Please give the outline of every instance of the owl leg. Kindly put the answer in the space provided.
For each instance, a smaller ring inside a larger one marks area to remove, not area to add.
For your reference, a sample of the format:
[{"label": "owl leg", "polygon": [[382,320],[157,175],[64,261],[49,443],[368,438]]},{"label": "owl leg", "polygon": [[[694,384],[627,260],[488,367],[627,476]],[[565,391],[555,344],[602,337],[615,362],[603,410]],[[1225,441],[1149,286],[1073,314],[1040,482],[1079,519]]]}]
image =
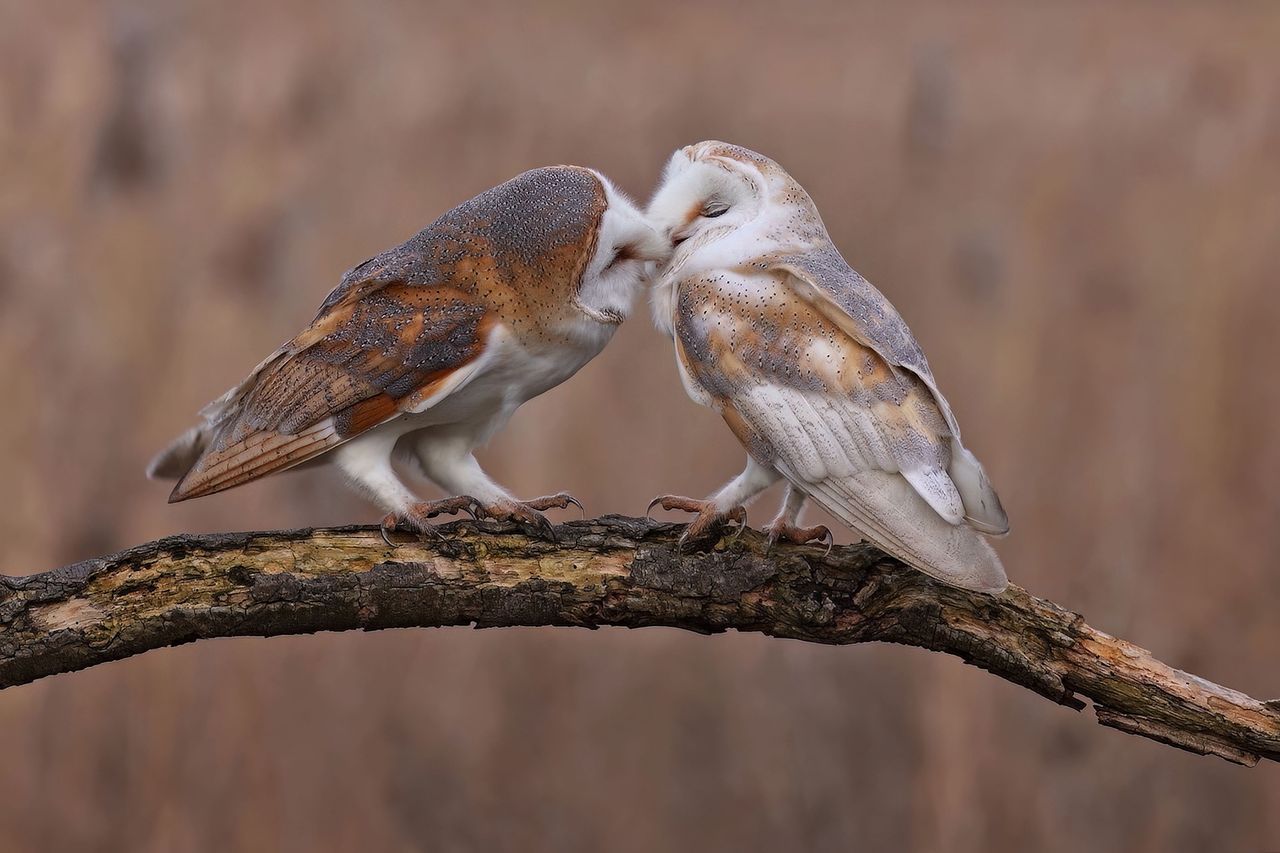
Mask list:
[{"label": "owl leg", "polygon": [[831,532],[826,526],[820,525],[809,527],[797,527],[799,514],[806,500],[806,495],[794,486],[789,484],[782,507],[768,529],[768,545],[770,549],[779,541],[801,544],[826,541],[828,554],[832,546],[833,540]]},{"label": "owl leg", "polygon": [[540,510],[583,505],[566,492],[525,501],[519,501],[484,473],[471,451],[471,444],[465,437],[449,436],[432,431],[424,433],[416,442],[415,453],[425,475],[447,492],[462,495],[449,500],[470,502],[466,505],[474,517],[513,522],[531,534],[555,541],[554,528]]},{"label": "owl leg", "polygon": [[421,534],[435,531],[428,520],[442,513],[467,510],[476,503],[472,498],[452,498],[441,501],[422,501],[403,484],[392,465],[392,454],[400,434],[387,430],[368,433],[335,449],[332,455],[334,461],[352,483],[388,512],[381,522],[383,537],[390,545],[389,533],[401,528]]},{"label": "owl leg", "polygon": [[679,540],[680,547],[700,543],[719,538],[719,533],[728,522],[736,522],[741,528],[746,526],[746,503],[779,479],[780,475],[771,467],[762,466],[749,457],[746,466],[742,472],[715,494],[704,500],[699,500],[673,495],[664,495],[654,499],[649,505],[649,510],[658,505],[667,510],[680,510],[698,514],[696,518],[689,524]]}]

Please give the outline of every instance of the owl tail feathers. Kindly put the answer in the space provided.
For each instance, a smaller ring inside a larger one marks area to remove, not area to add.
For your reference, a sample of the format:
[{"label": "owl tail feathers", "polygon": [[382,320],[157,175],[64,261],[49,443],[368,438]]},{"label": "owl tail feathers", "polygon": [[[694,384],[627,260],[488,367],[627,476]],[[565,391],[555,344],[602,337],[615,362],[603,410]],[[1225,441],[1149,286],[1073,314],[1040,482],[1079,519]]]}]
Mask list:
[{"label": "owl tail feathers", "polygon": [[146,470],[147,477],[151,479],[178,480],[185,476],[194,466],[208,445],[210,434],[210,427],[206,424],[201,424],[190,429],[174,440],[151,460]]},{"label": "owl tail feathers", "polygon": [[[235,411],[234,406],[252,385],[266,360],[247,379],[204,407],[200,413],[201,421],[176,438],[150,461],[145,473],[149,479],[164,480],[182,480],[195,466],[211,443],[213,437]],[[175,498],[171,494],[170,503]]]},{"label": "owl tail feathers", "polygon": [[999,594],[1009,585],[1003,565],[983,534],[965,522],[954,526],[937,514],[902,476],[871,469],[845,477],[832,477],[816,483],[793,480],[789,471],[782,472],[835,517],[862,534],[876,546],[905,563],[949,585],[977,592]]},{"label": "owl tail feathers", "polygon": [[952,458],[948,473],[959,493],[964,506],[966,522],[977,530],[988,535],[1001,536],[1009,532],[1009,522],[998,495],[989,481],[982,466],[975,456],[957,440],[952,439]]}]

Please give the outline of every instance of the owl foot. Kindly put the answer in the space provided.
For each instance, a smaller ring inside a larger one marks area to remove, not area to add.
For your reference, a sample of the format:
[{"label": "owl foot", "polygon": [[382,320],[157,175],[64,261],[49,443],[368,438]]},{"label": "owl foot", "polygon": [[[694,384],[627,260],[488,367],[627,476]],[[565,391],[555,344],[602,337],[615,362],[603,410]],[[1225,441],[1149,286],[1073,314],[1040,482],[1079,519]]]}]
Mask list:
[{"label": "owl foot", "polygon": [[826,526],[820,525],[809,527],[799,527],[788,523],[783,519],[778,519],[768,529],[768,536],[766,554],[776,544],[780,541],[801,545],[813,542],[821,543],[825,541],[827,546],[824,556],[829,555],[833,545],[833,537],[830,531]]},{"label": "owl foot", "polygon": [[566,493],[562,493],[535,498],[528,501],[502,501],[478,508],[478,516],[495,520],[513,522],[528,534],[554,542],[558,541],[553,526],[541,512],[552,508],[563,509],[571,505],[577,507],[585,517],[585,509],[577,499]]},{"label": "owl foot", "polygon": [[725,526],[731,522],[735,523],[737,528],[730,542],[737,537],[746,526],[746,509],[740,505],[721,512],[713,501],[695,499],[673,495],[662,495],[651,501],[646,511],[646,519],[656,505],[665,510],[677,510],[698,514],[696,518],[687,526],[677,543],[680,550],[693,550],[714,545],[720,538]]},{"label": "owl foot", "polygon": [[585,520],[585,508],[575,497],[565,492],[561,492],[551,495],[543,496],[522,502],[524,506],[533,510],[544,511],[550,509],[566,509],[571,505],[578,508]]},{"label": "owl foot", "polygon": [[406,530],[422,536],[431,535],[438,539],[444,539],[429,520],[439,515],[466,512],[474,519],[481,510],[479,503],[470,496],[463,495],[434,501],[424,501],[413,504],[406,511],[399,513],[390,513],[384,517],[380,525],[383,539],[389,545],[395,547],[389,534],[398,530]]}]

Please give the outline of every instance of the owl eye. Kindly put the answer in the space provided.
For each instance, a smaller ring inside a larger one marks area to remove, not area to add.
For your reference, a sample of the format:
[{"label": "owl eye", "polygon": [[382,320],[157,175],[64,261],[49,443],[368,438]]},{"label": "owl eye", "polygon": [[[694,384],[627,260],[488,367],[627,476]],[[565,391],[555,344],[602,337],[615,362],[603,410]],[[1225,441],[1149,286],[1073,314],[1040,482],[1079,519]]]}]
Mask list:
[{"label": "owl eye", "polygon": [[729,205],[722,202],[710,202],[702,209],[702,216],[706,218],[715,218],[724,215],[729,210]]}]

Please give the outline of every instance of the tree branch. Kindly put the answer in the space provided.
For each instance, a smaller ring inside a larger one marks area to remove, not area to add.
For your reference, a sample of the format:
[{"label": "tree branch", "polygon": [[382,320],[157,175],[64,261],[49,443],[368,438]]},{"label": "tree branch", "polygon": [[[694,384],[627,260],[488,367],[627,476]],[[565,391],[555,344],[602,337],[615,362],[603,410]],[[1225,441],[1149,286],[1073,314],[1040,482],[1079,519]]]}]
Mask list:
[{"label": "tree branch", "polygon": [[1066,706],[1085,708],[1077,693],[1093,700],[1099,723],[1192,751],[1252,766],[1262,757],[1280,760],[1280,702],[1262,702],[1155,661],[1147,651],[1089,627],[1081,617],[1013,586],[998,598],[950,589],[900,565],[868,545],[839,547],[824,558],[822,548],[781,546],[766,556],[761,535],[748,531],[727,549],[685,555],[676,550],[678,526],[612,516],[557,527],[559,543],[543,542],[501,525],[461,523],[445,526],[443,539],[386,546],[376,527],[170,537],[105,557],[30,576],[0,578],[0,689],[164,647],[212,637],[299,634],[325,630],[450,626],[664,626],[708,633],[733,629],[826,644],[886,641],[946,652]]}]

